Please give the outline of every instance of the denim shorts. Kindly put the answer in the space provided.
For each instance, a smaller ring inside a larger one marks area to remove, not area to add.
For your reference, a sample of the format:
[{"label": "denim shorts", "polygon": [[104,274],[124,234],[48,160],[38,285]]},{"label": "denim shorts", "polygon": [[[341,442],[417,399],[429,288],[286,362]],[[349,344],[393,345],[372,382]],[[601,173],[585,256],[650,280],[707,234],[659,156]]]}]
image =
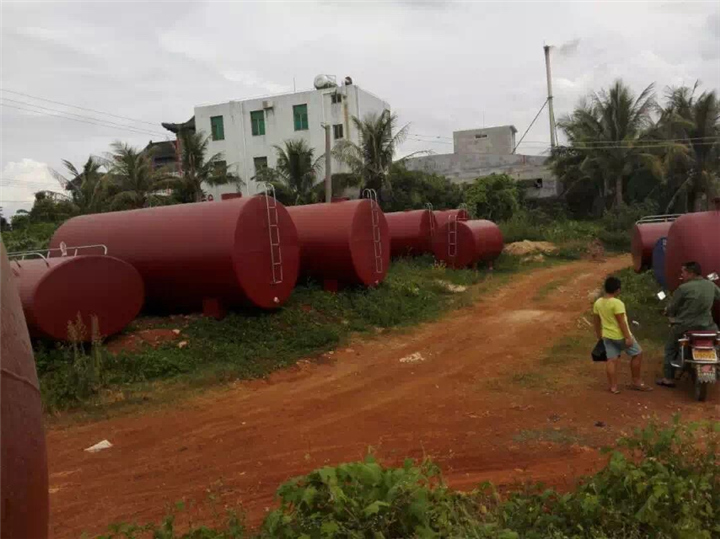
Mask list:
[{"label": "denim shorts", "polygon": [[642,351],[642,350],[638,342],[633,337],[633,344],[629,347],[626,346],[624,339],[618,340],[603,338],[603,342],[605,346],[607,358],[610,359],[614,359],[620,356],[624,350],[630,357],[638,356]]}]

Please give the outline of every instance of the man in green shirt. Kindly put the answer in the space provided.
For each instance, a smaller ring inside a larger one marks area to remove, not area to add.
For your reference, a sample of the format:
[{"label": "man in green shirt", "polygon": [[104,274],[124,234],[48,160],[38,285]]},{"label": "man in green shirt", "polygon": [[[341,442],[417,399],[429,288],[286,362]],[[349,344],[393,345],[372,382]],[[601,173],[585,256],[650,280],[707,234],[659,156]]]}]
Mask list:
[{"label": "man in green shirt", "polygon": [[717,331],[717,327],[714,322],[712,316],[713,303],[720,300],[720,289],[712,282],[703,278],[701,266],[696,262],[687,262],[681,269],[680,277],[683,282],[673,294],[670,302],[666,309],[666,313],[670,317],[671,329],[669,339],[666,344],[664,360],[664,377],[657,382],[660,386],[675,387],[674,372],[671,362],[676,362],[679,351],[679,340],[687,330],[700,330]]}]

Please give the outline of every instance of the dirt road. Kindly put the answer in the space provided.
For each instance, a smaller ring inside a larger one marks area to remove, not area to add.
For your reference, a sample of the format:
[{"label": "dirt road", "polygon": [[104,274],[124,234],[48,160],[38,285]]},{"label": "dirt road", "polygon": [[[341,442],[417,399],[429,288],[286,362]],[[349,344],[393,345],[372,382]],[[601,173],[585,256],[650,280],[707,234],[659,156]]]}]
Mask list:
[{"label": "dirt road", "polygon": [[[627,390],[615,397],[605,391],[603,369],[585,357],[560,358],[564,346],[573,346],[566,336],[590,331],[582,317],[589,305],[588,296],[605,274],[630,264],[625,256],[601,263],[580,262],[523,274],[470,307],[411,331],[355,343],[317,364],[305,362],[262,381],[242,383],[228,391],[214,391],[174,408],[52,431],[48,435],[53,536],[58,539],[103,531],[108,523],[120,520],[146,521],[164,516],[168,505],[182,499],[202,502],[213,491],[222,506],[242,503],[252,524],[260,521],[273,502],[274,489],[285,480],[323,465],[362,459],[371,445],[382,462],[394,464],[408,457],[430,456],[441,466],[450,485],[468,489],[486,479],[504,486],[519,480],[537,479],[561,488],[569,488],[576,477],[591,471],[604,462],[597,449],[655,414],[664,419],[680,409],[684,416],[719,415],[717,391],[704,406],[693,403],[688,392],[655,391],[647,395]],[[115,447],[93,455],[81,450],[107,437]],[[654,374],[655,365],[645,368],[648,382]],[[416,352],[423,359],[402,361]],[[627,381],[627,367],[620,371]]]}]

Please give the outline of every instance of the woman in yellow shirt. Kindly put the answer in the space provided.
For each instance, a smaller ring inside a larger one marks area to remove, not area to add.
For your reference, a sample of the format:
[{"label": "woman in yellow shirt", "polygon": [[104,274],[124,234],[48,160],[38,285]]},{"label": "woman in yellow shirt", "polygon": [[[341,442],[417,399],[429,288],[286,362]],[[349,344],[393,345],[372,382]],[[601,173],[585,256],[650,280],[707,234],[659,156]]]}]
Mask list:
[{"label": "woman in yellow shirt", "polygon": [[643,383],[641,377],[642,349],[630,331],[627,319],[625,304],[618,298],[621,290],[621,281],[615,277],[608,277],[604,284],[604,296],[598,299],[593,306],[595,332],[598,339],[602,339],[605,347],[607,358],[607,376],[611,393],[618,395],[616,363],[622,352],[626,352],[631,358],[631,368],[632,382],[629,388],[640,391],[651,391],[652,389]]}]

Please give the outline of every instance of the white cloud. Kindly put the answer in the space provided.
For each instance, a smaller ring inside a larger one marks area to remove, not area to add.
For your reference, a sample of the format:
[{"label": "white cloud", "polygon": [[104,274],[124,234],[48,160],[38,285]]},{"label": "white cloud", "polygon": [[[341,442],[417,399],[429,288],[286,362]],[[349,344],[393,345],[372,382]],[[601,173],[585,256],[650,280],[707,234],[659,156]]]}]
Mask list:
[{"label": "white cloud", "polygon": [[29,158],[25,158],[18,162],[8,162],[3,168],[0,183],[0,205],[3,209],[3,215],[8,218],[20,209],[28,210],[32,207],[35,192],[42,190],[62,191],[58,183],[53,177],[47,164],[39,162]]}]

